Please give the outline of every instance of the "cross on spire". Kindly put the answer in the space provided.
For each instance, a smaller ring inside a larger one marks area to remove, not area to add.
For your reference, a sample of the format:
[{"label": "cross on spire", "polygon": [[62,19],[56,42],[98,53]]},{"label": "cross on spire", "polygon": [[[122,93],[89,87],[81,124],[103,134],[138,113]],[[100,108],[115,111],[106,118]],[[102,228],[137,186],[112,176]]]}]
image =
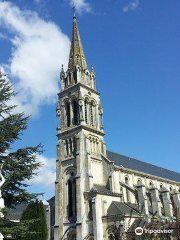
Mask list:
[{"label": "cross on spire", "polygon": [[76,6],[73,2],[73,7],[72,7],[74,18],[75,16],[76,10]]}]

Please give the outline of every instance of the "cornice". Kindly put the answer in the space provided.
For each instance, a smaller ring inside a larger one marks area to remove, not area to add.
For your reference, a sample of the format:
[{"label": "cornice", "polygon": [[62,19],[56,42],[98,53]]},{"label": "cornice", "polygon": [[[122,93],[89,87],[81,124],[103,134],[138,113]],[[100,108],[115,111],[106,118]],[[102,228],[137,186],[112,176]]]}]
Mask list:
[{"label": "cornice", "polygon": [[174,183],[176,185],[180,185],[180,183],[169,179],[164,178],[154,175],[153,175],[146,173],[138,171],[132,169],[126,168],[122,166],[120,166],[114,165],[114,169],[120,170],[126,173],[131,173],[129,174],[133,173],[140,176],[148,179],[149,178],[155,180],[163,181],[163,182],[165,181],[169,183]]},{"label": "cornice", "polygon": [[90,196],[95,194],[96,195],[104,195],[109,196],[122,197],[122,194],[118,193],[116,193],[109,191],[110,192],[105,191],[91,190],[92,191],[87,191],[84,193]]},{"label": "cornice", "polygon": [[65,94],[72,90],[77,89],[75,88],[79,89],[77,88],[82,87],[98,95],[100,95],[100,93],[93,89],[81,83],[78,83],[69,87],[64,90],[63,90],[59,93],[58,94],[59,98],[60,97]]},{"label": "cornice", "polygon": [[57,135],[58,137],[66,135],[72,133],[70,132],[74,132],[78,131],[83,130],[83,129],[88,131],[91,132],[92,132],[98,135],[103,136],[105,135],[105,133],[98,130],[90,127],[88,126],[82,125],[78,125],[80,126],[75,126],[65,130],[61,132],[58,132]]}]

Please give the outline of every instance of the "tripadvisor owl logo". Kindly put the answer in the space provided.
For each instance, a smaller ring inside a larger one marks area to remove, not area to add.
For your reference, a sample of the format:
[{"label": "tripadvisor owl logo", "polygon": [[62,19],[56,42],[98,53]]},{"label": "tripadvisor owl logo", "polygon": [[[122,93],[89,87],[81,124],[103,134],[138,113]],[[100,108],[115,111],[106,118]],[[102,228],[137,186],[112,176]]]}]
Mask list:
[{"label": "tripadvisor owl logo", "polygon": [[139,227],[138,226],[135,230],[135,234],[138,235],[142,235],[143,233],[143,228]]}]

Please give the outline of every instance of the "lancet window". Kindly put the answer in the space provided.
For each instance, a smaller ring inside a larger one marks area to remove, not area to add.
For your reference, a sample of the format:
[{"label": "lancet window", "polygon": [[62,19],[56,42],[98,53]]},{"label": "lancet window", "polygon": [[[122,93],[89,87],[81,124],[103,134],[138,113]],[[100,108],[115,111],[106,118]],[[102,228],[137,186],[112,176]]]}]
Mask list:
[{"label": "lancet window", "polygon": [[65,157],[71,156],[75,155],[76,151],[76,138],[74,137],[70,138],[69,138],[64,141],[65,149]]},{"label": "lancet window", "polygon": [[76,186],[75,175],[75,171],[70,171],[68,174],[67,186],[68,190],[67,188],[68,192],[67,190],[68,196],[68,200],[67,198],[68,202],[67,208],[68,214],[68,218],[71,218],[76,216]]},{"label": "lancet window", "polygon": [[88,206],[89,210],[88,217],[90,219],[92,219],[93,215],[92,205],[92,201],[90,199],[88,202]]},{"label": "lancet window", "polygon": [[91,153],[93,153],[95,155],[99,155],[99,140],[96,136],[92,136],[92,134],[89,138],[90,142],[90,147]]},{"label": "lancet window", "polygon": [[67,127],[70,127],[71,123],[71,115],[70,104],[68,101],[66,104],[66,115],[67,123]]},{"label": "lancet window", "polygon": [[69,84],[71,84],[71,73],[69,71],[68,76]]},{"label": "lancet window", "polygon": [[73,74],[74,82],[76,85],[77,81],[77,70],[75,66]]},{"label": "lancet window", "polygon": [[[130,202],[130,192],[126,186],[126,198],[127,202]],[[125,184],[128,185],[129,185],[129,178],[127,177],[125,177]]]},{"label": "lancet window", "polygon": [[76,239],[76,234],[73,230],[73,233],[68,236],[68,240],[76,240],[77,238]]},{"label": "lancet window", "polygon": [[66,89],[68,85],[67,79],[66,77],[64,81],[65,87]]},{"label": "lancet window", "polygon": [[91,101],[89,101],[86,97],[84,104],[85,119],[85,123],[91,126],[95,126],[96,122],[95,119],[96,121],[96,113],[95,104],[93,100]]},{"label": "lancet window", "polygon": [[79,105],[77,99],[72,99],[72,100],[65,102],[65,109],[66,121],[66,125],[64,126],[68,127],[71,127],[73,125],[78,125],[79,123]]},{"label": "lancet window", "polygon": [[88,103],[86,98],[85,101],[85,105],[84,103],[85,109],[85,121],[87,125],[88,123]]},{"label": "lancet window", "polygon": [[78,104],[76,100],[74,100],[72,101],[73,111],[73,124],[76,125],[78,124]]},{"label": "lancet window", "polygon": [[90,112],[91,122],[91,126],[95,125],[94,124],[94,109],[93,102],[91,102],[90,107]]}]

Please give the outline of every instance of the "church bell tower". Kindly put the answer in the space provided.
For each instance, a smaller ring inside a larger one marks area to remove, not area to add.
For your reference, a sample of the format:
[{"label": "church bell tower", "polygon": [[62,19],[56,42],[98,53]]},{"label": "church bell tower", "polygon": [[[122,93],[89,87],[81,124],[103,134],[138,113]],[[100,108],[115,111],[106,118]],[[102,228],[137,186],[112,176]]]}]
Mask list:
[{"label": "church bell tower", "polygon": [[[55,188],[55,215],[54,240],[69,239],[86,239],[92,227],[91,214],[92,209],[91,200],[86,197],[86,193],[91,191],[95,184],[100,184],[104,181],[103,168],[101,159],[101,155],[106,156],[106,146],[103,138],[104,134],[103,119],[103,109],[101,105],[99,92],[96,89],[96,76],[93,67],[89,71],[87,64],[77,24],[76,16],[74,14],[73,21],[73,28],[71,46],[69,58],[69,62],[67,71],[62,67],[60,74],[61,84],[61,91],[58,95],[57,117],[59,125],[57,129],[58,144],[57,145],[56,177]],[[97,165],[91,162],[98,163]]]}]

